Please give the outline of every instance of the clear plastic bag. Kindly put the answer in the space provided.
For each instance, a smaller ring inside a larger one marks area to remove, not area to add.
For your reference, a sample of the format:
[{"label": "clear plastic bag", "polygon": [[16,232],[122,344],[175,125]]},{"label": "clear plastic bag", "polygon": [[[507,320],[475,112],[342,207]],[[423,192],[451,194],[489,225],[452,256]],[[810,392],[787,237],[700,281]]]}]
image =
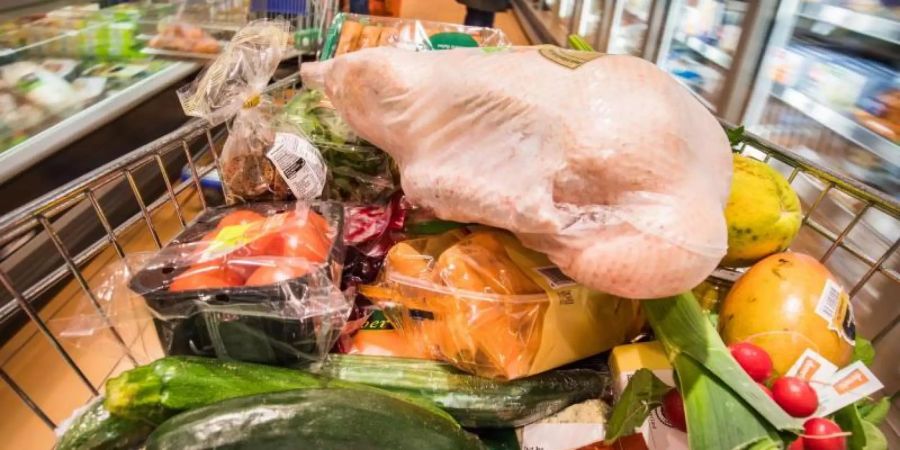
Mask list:
[{"label": "clear plastic bag", "polygon": [[228,202],[285,199],[290,197],[291,191],[266,153],[275,142],[276,132],[271,101],[261,95],[288,48],[290,25],[281,20],[257,20],[250,23],[238,31],[219,57],[192,83],[178,90],[178,96],[186,115],[204,118],[215,126],[235,117],[222,153],[222,175]]},{"label": "clear plastic bag", "polygon": [[503,47],[511,45],[504,33],[497,29],[465,26],[457,24],[342,13],[335,17],[326,36],[321,56],[323,60],[362,49],[376,47],[396,47],[412,50],[436,50],[460,47]]},{"label": "clear plastic bag", "polygon": [[106,317],[89,314],[69,319],[61,334],[73,338],[107,327],[133,326],[135,322],[153,322],[163,351],[168,355],[194,355],[286,366],[300,365],[317,360],[332,348],[343,329],[352,305],[339,290],[343,252],[343,215],[341,206],[329,203],[256,203],[251,205],[209,210],[159,252],[130,254],[115,268],[97,292]]},{"label": "clear plastic bag", "polygon": [[375,302],[411,345],[418,346],[424,353],[450,362],[461,369],[481,376],[510,379],[536,374],[607,350],[624,342],[642,327],[637,302],[591,291],[568,278],[543,255],[526,249],[509,233],[492,229],[477,229],[471,233],[458,229],[440,235],[398,243],[387,254],[381,282],[362,288],[361,292]]},{"label": "clear plastic bag", "polygon": [[341,118],[321,91],[306,89],[302,89],[285,106],[282,118],[286,126],[298,128],[319,150],[329,170],[323,198],[354,203],[373,203],[385,201],[399,188],[398,176],[392,159],[383,151],[359,138]]}]

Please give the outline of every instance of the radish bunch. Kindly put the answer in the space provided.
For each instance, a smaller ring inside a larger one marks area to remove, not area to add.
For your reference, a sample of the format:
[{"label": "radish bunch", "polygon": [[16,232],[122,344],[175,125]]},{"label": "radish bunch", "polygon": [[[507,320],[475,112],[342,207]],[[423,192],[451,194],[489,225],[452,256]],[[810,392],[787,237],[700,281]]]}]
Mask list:
[{"label": "radish bunch", "polygon": [[[791,416],[800,418],[812,416],[818,408],[818,398],[816,392],[805,380],[794,377],[778,377],[771,383],[771,391],[765,384],[772,376],[772,359],[765,350],[751,343],[743,342],[728,346],[732,356],[743,369],[775,403]],[[811,417],[804,424],[804,433],[789,446],[788,450],[844,450],[846,446],[845,434],[835,422],[824,418]]]}]

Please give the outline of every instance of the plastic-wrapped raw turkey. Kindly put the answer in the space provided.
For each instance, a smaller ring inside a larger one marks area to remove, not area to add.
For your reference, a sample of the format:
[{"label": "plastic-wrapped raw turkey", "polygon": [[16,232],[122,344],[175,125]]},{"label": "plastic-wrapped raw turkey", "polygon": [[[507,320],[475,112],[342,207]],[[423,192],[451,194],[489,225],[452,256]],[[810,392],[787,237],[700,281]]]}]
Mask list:
[{"label": "plastic-wrapped raw turkey", "polygon": [[608,293],[635,298],[652,298],[673,295],[691,289],[711,273],[726,251],[727,237],[723,211],[729,191],[732,166],[729,143],[717,121],[687,90],[651,63],[632,57],[594,54],[546,46],[491,51],[468,49],[419,53],[390,48],[369,49],[319,63],[302,65],[304,83],[323,88],[343,117],[362,137],[389,152],[400,165],[403,190],[412,202],[432,209],[443,219],[492,225],[514,231],[526,246],[547,254],[566,274],[583,284]]}]

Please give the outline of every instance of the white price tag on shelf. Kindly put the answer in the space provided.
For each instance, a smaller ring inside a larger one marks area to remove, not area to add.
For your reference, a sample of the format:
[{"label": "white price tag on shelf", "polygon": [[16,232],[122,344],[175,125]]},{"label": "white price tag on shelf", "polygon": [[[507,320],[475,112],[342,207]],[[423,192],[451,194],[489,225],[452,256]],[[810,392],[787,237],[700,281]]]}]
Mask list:
[{"label": "white price tag on shelf", "polygon": [[275,136],[274,143],[266,155],[270,159],[297,199],[306,200],[313,199],[321,195],[326,181],[326,166],[319,150],[303,137],[289,133],[278,132]]}]

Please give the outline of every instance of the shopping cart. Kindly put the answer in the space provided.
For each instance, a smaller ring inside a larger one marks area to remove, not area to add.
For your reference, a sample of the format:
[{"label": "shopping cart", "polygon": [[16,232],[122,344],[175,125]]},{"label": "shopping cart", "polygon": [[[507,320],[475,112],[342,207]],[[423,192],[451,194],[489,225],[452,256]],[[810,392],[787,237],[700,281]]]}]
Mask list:
[{"label": "shopping cart", "polygon": [[[35,442],[35,436],[55,428],[76,407],[101,393],[103,382],[111,375],[154,357],[153,351],[134,346],[141,335],[155,330],[125,330],[110,326],[110,336],[118,352],[103,367],[90,367],[85,361],[111,350],[95,348],[90,351],[68,344],[52,326],[54,314],[47,306],[40,310],[34,302],[53,287],[66,282],[102,316],[103,312],[95,288],[97,271],[92,265],[106,256],[105,266],[135,250],[128,237],[136,233],[147,235],[152,248],[160,248],[198,213],[211,206],[203,195],[202,176],[217,169],[220,145],[228,132],[226,128],[212,128],[200,120],[192,120],[180,129],[105,166],[0,219],[0,244],[5,246],[27,237],[47,235],[62,266],[30,285],[16,285],[7,270],[0,269],[0,284],[13,298],[12,309],[27,316],[33,335],[24,345],[42,345],[46,350],[23,362],[20,347],[0,352],[0,378],[14,395],[10,404],[2,404],[7,429],[0,431],[3,440],[9,441],[11,433],[27,433],[37,423],[39,431],[31,431],[25,442]],[[883,381],[895,390],[899,381],[893,365],[900,355],[888,343],[897,340],[900,291],[897,250],[900,238],[900,203],[874,190],[750,135],[740,151],[764,160],[786,175],[801,197],[804,208],[803,227],[794,248],[821,258],[844,283],[853,299],[862,333],[873,339],[879,351],[876,372],[893,375]],[[104,236],[76,251],[62,238],[57,225],[60,217],[77,208],[88,208],[104,230]],[[138,207],[135,213],[119,223],[113,223],[98,195],[114,183],[126,185]],[[137,173],[152,172],[165,188],[152,196],[136,181]],[[191,178],[173,183],[167,164],[174,158],[186,161]],[[274,83],[268,92],[285,100],[297,83],[296,75]],[[38,380],[33,380],[27,366],[56,367]],[[60,394],[71,390],[64,382],[78,384],[84,395],[63,399]],[[734,274],[718,271],[714,276],[721,280],[733,279]],[[41,442],[52,446],[52,434]],[[11,414],[18,409],[29,415]],[[3,348],[18,342],[13,338]]]}]

